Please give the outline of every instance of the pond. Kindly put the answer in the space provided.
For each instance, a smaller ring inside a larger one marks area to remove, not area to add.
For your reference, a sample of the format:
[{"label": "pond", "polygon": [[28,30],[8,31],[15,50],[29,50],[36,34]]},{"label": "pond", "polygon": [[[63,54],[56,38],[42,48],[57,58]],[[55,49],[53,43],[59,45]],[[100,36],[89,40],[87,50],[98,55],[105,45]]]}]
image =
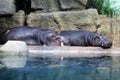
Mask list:
[{"label": "pond", "polygon": [[119,57],[115,57],[103,56],[102,57],[86,58],[66,58],[62,59],[56,58],[39,57],[37,58],[29,57],[27,61],[26,66],[22,68],[9,68],[9,69],[4,67],[0,69],[0,80],[119,80],[120,78],[120,59]]}]

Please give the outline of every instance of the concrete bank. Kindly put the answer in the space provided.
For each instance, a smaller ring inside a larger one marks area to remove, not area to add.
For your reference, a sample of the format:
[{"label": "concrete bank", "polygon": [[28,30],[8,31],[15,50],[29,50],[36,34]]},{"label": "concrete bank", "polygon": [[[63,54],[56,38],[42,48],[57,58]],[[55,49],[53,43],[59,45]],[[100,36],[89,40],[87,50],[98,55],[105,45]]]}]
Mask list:
[{"label": "concrete bank", "polygon": [[[73,46],[75,47],[71,46],[62,46],[64,47],[58,46],[27,46],[28,48],[29,56],[32,57],[95,57],[108,56],[112,56],[112,57],[116,56],[120,56],[120,49],[115,48],[107,49],[103,49],[99,47],[81,47]],[[1,44],[0,47],[2,46]]]},{"label": "concrete bank", "polygon": [[39,56],[48,57],[94,57],[109,56],[120,56],[120,49],[111,49],[113,48],[109,49],[103,49],[99,47],[79,47],[73,46],[75,47],[69,46],[62,46],[64,47],[56,46],[28,46],[29,56],[34,57],[41,57]]}]

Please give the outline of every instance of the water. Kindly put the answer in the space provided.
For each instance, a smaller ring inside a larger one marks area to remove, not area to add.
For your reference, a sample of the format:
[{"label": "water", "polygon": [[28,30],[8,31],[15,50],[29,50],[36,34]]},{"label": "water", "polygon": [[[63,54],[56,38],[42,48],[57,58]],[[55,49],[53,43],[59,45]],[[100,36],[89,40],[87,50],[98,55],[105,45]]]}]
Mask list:
[{"label": "water", "polygon": [[0,80],[120,80],[120,67],[119,63],[120,59],[119,57],[111,57],[103,56],[105,57],[93,58],[64,58],[63,60],[56,58],[28,58],[28,60],[26,66],[23,68],[13,68],[9,69],[5,68],[4,67],[0,69]]}]

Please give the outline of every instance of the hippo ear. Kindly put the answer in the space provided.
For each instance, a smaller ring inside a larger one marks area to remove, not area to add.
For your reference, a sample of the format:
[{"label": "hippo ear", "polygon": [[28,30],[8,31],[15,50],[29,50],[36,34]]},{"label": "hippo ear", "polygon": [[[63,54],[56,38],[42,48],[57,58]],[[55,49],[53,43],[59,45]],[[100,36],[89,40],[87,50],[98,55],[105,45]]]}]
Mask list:
[{"label": "hippo ear", "polygon": [[92,45],[95,46],[96,46],[96,43],[97,45],[100,39],[100,36],[97,35],[93,37],[93,40]]},{"label": "hippo ear", "polygon": [[98,35],[96,36],[94,36],[94,40],[99,39],[100,39],[100,36]]}]

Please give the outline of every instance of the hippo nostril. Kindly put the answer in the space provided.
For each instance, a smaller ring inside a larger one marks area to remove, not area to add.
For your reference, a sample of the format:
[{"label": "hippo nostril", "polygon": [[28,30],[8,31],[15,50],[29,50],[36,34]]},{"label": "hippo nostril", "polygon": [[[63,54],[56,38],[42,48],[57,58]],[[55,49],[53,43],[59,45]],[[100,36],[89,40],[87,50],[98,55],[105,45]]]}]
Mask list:
[{"label": "hippo nostril", "polygon": [[110,48],[112,46],[112,42],[111,41],[106,43],[106,48]]},{"label": "hippo nostril", "polygon": [[112,45],[112,43],[113,42],[109,41],[103,44],[105,45],[101,46],[104,48],[110,48]]}]

